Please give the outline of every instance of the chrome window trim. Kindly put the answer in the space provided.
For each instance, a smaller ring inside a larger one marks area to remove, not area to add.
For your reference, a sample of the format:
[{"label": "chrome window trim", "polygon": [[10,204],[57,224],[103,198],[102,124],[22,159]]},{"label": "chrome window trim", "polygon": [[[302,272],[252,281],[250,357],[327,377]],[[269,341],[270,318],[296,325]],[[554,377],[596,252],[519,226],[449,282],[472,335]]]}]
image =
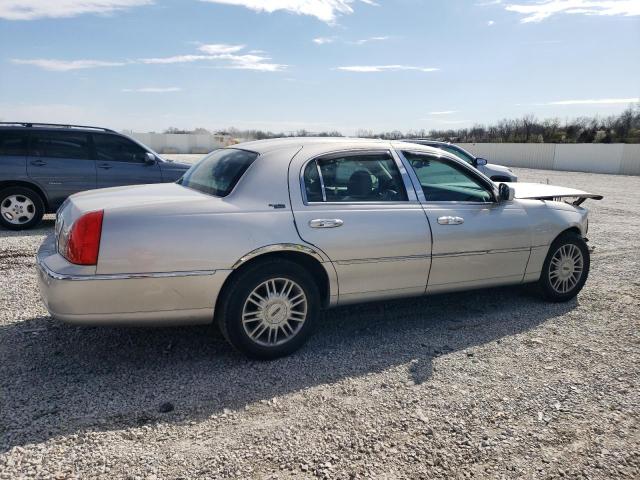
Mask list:
[{"label": "chrome window trim", "polygon": [[36,264],[47,276],[55,280],[78,281],[85,281],[120,280],[150,278],[165,278],[214,275],[217,270],[176,271],[172,272],[127,273],[129,274],[109,274],[79,275],[65,274],[54,271],[46,265],[47,264],[36,255]]},{"label": "chrome window trim", "polygon": [[[406,168],[402,163],[392,148],[376,149],[366,148],[364,149],[356,149],[338,150],[317,155],[308,159],[302,164],[299,174],[299,180],[303,204],[306,206],[327,205],[382,205],[397,204],[402,205],[415,204],[417,200],[416,193],[412,183],[406,174]],[[340,202],[327,202],[325,187],[318,160],[335,158],[363,155],[379,155],[384,153],[388,154],[395,164],[401,177],[407,198],[407,200],[401,201],[397,200],[388,202],[382,201]],[[306,195],[306,189],[304,181],[304,171],[311,162],[315,162],[319,173],[323,197],[323,202],[309,202]]]},{"label": "chrome window trim", "polygon": [[[326,191],[322,173],[321,169],[317,161],[315,159],[314,161],[319,177],[321,188],[323,202],[326,202]],[[305,196],[306,194],[306,185],[305,187]],[[316,203],[318,202],[313,202]]]}]

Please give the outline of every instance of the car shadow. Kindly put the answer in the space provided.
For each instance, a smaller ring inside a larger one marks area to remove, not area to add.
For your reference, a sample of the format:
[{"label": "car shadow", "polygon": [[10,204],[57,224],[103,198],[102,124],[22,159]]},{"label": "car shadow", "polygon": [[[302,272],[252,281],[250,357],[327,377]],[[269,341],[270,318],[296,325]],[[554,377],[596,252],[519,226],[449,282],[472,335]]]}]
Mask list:
[{"label": "car shadow", "polygon": [[[69,326],[44,316],[0,327],[0,452],[16,446],[45,441],[50,437],[83,432],[120,429],[160,422],[181,423],[203,419],[228,409],[232,410],[318,385],[334,383],[346,378],[366,375],[407,364],[407,382],[421,383],[430,381],[434,358],[531,330],[549,319],[560,316],[576,307],[576,300],[563,304],[544,303],[521,288],[501,288],[488,290],[340,307],[323,313],[314,335],[303,349],[289,357],[267,362],[251,361],[232,350],[214,327],[133,328],[85,327]],[[159,406],[169,401],[174,408],[169,413],[161,413]]]},{"label": "car shadow", "polygon": [[10,230],[1,226],[0,227],[0,237],[24,237],[41,236],[46,235],[52,232],[54,228],[55,224],[55,216],[51,215],[47,215],[36,227],[30,229],[24,230]]}]

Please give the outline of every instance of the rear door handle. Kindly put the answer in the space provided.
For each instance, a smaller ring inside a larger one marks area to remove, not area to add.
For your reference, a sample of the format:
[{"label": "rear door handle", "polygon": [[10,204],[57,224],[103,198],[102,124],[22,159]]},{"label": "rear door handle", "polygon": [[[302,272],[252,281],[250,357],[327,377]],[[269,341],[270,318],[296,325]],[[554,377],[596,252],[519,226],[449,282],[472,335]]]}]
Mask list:
[{"label": "rear door handle", "polygon": [[342,226],[344,222],[340,219],[314,219],[308,222],[311,228],[334,228]]},{"label": "rear door handle", "polygon": [[456,216],[442,216],[437,219],[439,225],[459,225],[464,223],[464,219],[462,217]]},{"label": "rear door handle", "polygon": [[31,161],[31,165],[38,166],[43,166],[47,164],[48,163],[42,160],[33,160],[35,161]]},{"label": "rear door handle", "polygon": [[113,166],[109,164],[101,164],[96,166],[99,168],[108,170],[109,169],[113,168]]}]

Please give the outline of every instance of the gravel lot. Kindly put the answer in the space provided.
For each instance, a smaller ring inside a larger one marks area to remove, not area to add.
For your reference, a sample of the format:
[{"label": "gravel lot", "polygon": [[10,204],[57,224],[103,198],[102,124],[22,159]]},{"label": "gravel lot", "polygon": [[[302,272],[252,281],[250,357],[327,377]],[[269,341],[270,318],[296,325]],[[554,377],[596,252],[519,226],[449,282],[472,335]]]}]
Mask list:
[{"label": "gravel lot", "polygon": [[33,257],[41,240],[54,226],[50,217],[41,228],[23,234],[0,230],[0,477],[111,478],[583,478],[640,478],[640,275],[640,177],[630,177],[517,169],[522,181],[546,181],[605,194],[603,202],[587,201],[592,208],[589,237],[595,249],[590,279],[576,302],[545,304],[523,288],[505,288],[341,308],[326,312],[312,342],[292,357],[266,363],[249,361],[232,351],[213,327],[146,329],[72,327],[51,319],[38,299]]}]

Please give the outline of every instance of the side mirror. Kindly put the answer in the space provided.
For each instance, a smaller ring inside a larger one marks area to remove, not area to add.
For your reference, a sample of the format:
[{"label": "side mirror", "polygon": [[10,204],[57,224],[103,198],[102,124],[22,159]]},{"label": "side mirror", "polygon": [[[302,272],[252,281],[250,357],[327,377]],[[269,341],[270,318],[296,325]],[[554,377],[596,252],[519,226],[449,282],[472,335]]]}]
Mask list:
[{"label": "side mirror", "polygon": [[144,158],[144,162],[148,165],[154,165],[157,161],[155,155],[149,152],[146,152]]},{"label": "side mirror", "polygon": [[511,201],[514,199],[515,195],[515,191],[516,190],[504,183],[500,183],[498,189],[499,194],[499,198],[501,202]]},{"label": "side mirror", "polygon": [[482,166],[487,165],[488,161],[486,159],[478,157],[477,159],[476,157],[476,166]]}]

